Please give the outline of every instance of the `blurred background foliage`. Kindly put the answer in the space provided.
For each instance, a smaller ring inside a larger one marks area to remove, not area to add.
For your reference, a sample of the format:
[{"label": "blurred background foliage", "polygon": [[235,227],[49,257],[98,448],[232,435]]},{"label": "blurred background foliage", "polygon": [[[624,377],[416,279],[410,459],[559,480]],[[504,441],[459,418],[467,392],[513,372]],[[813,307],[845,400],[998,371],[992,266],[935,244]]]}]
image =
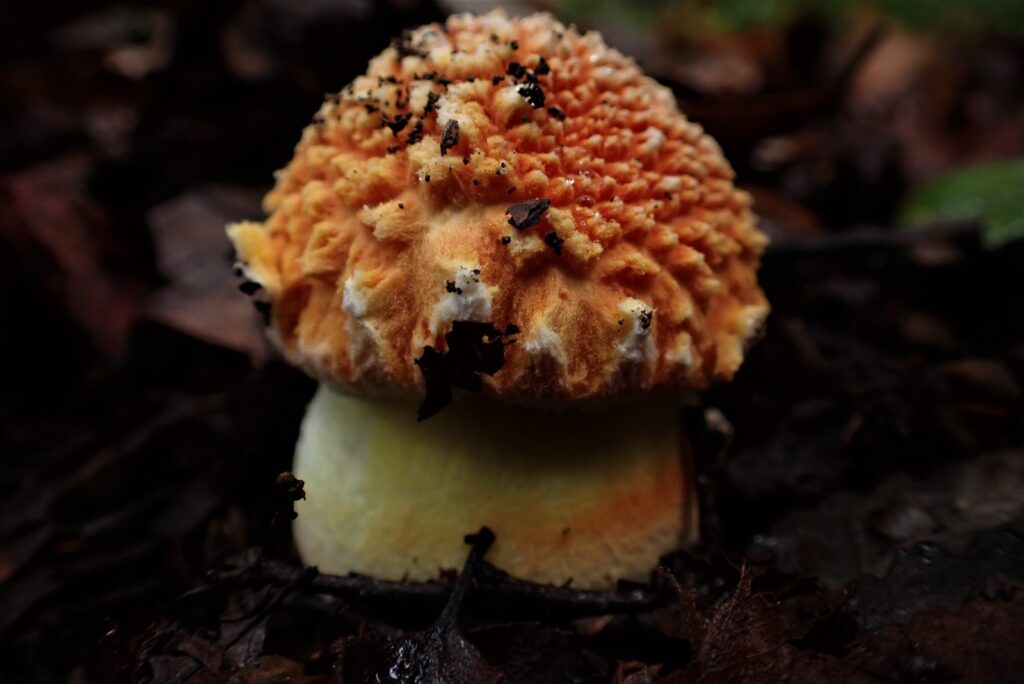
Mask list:
[{"label": "blurred background foliage", "polygon": [[1024,236],[1024,160],[1019,158],[982,166],[969,167],[948,172],[912,190],[902,207],[901,224],[910,227],[940,220],[980,219],[984,225],[983,236],[988,247],[997,247]]},{"label": "blurred background foliage", "polygon": [[658,25],[674,31],[684,40],[699,41],[702,37],[783,24],[803,15],[813,14],[840,26],[851,21],[851,16],[869,14],[891,19],[910,29],[932,32],[955,33],[974,33],[988,31],[1019,36],[1024,34],[1024,3],[1014,0],[974,0],[970,2],[948,2],[940,0],[867,0],[860,2],[836,0],[557,0],[552,4],[559,15],[583,20],[598,17],[610,17],[648,26]]}]

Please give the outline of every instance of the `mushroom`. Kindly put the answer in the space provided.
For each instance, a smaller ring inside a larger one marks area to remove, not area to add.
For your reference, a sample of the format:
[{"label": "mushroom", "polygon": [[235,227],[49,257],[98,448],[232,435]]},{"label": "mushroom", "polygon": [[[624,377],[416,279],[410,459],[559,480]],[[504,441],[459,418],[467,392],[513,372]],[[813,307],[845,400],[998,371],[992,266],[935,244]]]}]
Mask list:
[{"label": "mushroom", "polygon": [[244,277],[257,285],[272,337],[288,359],[322,382],[302,424],[293,467],[307,487],[293,531],[303,561],[333,573],[359,573],[384,579],[423,581],[462,563],[464,534],[486,525],[497,534],[488,560],[517,578],[581,588],[611,588],[620,579],[645,580],[661,555],[696,539],[697,511],[688,441],[679,413],[681,404],[712,380],[731,378],[769,309],[755,276],[766,239],[754,226],[749,195],[733,187],[733,172],[715,142],[678,110],[671,94],[594,33],[579,34],[545,13],[514,20],[499,11],[409,30],[370,63],[367,73],[324,102],[265,201],[268,219],[229,226]]}]

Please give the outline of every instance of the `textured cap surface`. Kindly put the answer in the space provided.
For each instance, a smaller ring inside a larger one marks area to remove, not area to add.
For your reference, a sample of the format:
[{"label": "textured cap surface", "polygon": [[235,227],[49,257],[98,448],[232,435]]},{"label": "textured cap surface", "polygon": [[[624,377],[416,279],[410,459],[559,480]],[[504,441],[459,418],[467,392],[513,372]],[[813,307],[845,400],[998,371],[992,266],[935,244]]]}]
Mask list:
[{"label": "textured cap surface", "polygon": [[733,172],[714,141],[678,111],[672,95],[594,33],[579,35],[544,13],[517,20],[495,13],[482,16],[461,15],[405,33],[371,63],[368,72],[323,104],[266,201],[267,222],[234,224],[229,229],[247,277],[265,288],[275,337],[288,357],[319,378],[349,389],[389,394],[422,393],[425,382],[415,361],[428,345],[441,350],[454,320],[490,321],[500,330],[513,323],[519,330],[500,371],[483,379],[483,391],[507,400],[533,402],[608,398],[640,391],[705,386],[711,379],[731,377],[768,309],[755,275],[765,238],[754,228],[749,196],[733,187]]}]

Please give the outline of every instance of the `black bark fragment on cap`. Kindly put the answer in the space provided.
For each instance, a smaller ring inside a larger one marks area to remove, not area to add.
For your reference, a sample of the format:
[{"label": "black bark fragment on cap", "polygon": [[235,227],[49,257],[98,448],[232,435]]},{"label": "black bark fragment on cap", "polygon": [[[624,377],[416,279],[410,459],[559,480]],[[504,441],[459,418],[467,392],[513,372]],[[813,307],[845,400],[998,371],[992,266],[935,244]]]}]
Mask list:
[{"label": "black bark fragment on cap", "polygon": [[417,420],[422,421],[434,415],[453,401],[453,388],[474,392],[479,392],[482,387],[482,375],[494,376],[504,365],[504,348],[513,342],[504,338],[517,334],[520,329],[511,323],[502,331],[489,322],[467,321],[454,321],[451,330],[445,336],[447,350],[442,352],[428,345],[423,348],[423,354],[414,361],[420,369],[425,382],[426,394],[417,414]]},{"label": "black bark fragment on cap", "polygon": [[510,205],[506,213],[510,216],[508,221],[510,225],[520,230],[530,227],[539,223],[541,218],[551,204],[551,200],[542,198],[517,203]]},{"label": "black bark fragment on cap", "polygon": [[250,296],[262,289],[262,285],[256,282],[250,280],[246,280],[238,284],[238,289],[245,294]]},{"label": "black bark fragment on cap", "polygon": [[406,142],[407,145],[412,145],[417,143],[422,139],[423,133],[423,120],[417,120],[413,127],[412,131],[407,135]]},{"label": "black bark fragment on cap", "polygon": [[642,329],[645,330],[649,329],[653,319],[653,311],[649,309],[645,309],[639,314],[638,318]]},{"label": "black bark fragment on cap", "polygon": [[398,54],[399,59],[408,56],[412,56],[422,58],[426,58],[426,53],[413,43],[413,37],[411,29],[405,29],[398,37],[393,40],[392,44]]},{"label": "black bark fragment on cap", "polygon": [[507,72],[513,79],[521,84],[517,91],[534,109],[544,108],[546,96],[538,80],[538,75],[550,73],[550,68],[546,61],[542,58],[536,69],[532,71],[527,69],[521,64],[517,62],[510,62],[507,68]]},{"label": "black bark fragment on cap", "polygon": [[442,156],[446,156],[448,150],[456,146],[459,141],[459,122],[453,119],[447,122],[443,130],[442,138],[440,144],[440,152]]},{"label": "black bark fragment on cap", "polygon": [[544,92],[540,85],[535,80],[531,80],[519,87],[517,92],[535,109],[540,109],[544,107],[546,97]]},{"label": "black bark fragment on cap", "polygon": [[556,232],[552,231],[545,235],[544,240],[545,244],[552,249],[555,254],[560,256],[565,240],[558,236]]},{"label": "black bark fragment on cap", "polygon": [[427,94],[427,101],[424,108],[424,116],[434,111],[440,97],[438,93],[432,91]]},{"label": "black bark fragment on cap", "polygon": [[410,120],[412,116],[409,112],[404,114],[397,114],[394,118],[390,118],[385,115],[382,116],[381,126],[384,127],[390,128],[393,134],[397,136],[406,126]]}]

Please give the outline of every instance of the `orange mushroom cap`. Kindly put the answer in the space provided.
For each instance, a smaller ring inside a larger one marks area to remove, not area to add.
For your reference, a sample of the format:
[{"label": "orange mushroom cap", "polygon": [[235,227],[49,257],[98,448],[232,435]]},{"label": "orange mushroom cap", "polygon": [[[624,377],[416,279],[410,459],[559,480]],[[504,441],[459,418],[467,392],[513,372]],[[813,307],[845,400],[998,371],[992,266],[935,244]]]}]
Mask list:
[{"label": "orange mushroom cap", "polygon": [[679,111],[671,93],[594,33],[578,34],[544,13],[516,20],[495,12],[481,16],[461,15],[410,31],[370,62],[368,72],[323,104],[264,203],[270,217],[263,223],[243,222],[228,228],[248,278],[263,286],[271,302],[271,324],[284,354],[312,374],[342,388],[364,393],[423,394],[424,378],[416,362],[427,346],[443,350],[454,321],[472,320],[519,328],[500,371],[483,378],[483,392],[507,401],[548,404],[613,398],[639,392],[705,387],[713,378],[731,378],[769,308],[755,276],[766,239],[755,227],[749,195],[733,187],[733,172],[714,140]]}]

